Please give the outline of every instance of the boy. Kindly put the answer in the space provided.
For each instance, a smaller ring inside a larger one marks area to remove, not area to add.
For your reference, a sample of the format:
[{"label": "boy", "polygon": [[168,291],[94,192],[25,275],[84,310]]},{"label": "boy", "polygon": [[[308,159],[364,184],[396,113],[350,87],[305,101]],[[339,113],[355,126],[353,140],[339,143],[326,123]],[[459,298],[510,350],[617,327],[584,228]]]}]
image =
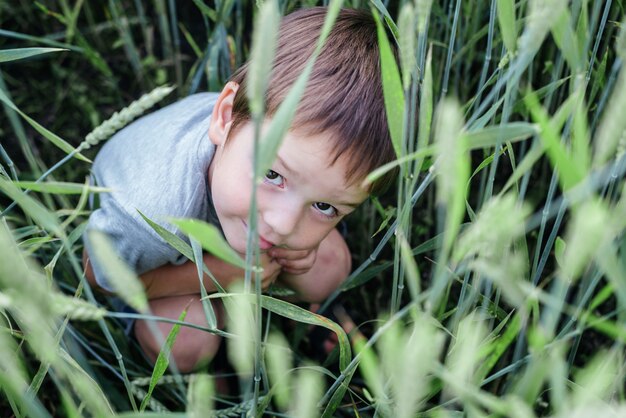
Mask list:
[{"label": "boy", "polygon": [[[368,172],[394,158],[386,121],[381,83],[375,22],[368,12],[346,9],[341,11],[323,50],[318,58],[290,130],[283,141],[275,161],[257,192],[258,228],[264,289],[276,281],[294,290],[299,301],[321,302],[347,277],[351,268],[350,252],[342,236],[335,228],[339,221],[391,179],[386,178],[366,189],[361,184]],[[175,318],[189,305],[186,321],[206,325],[199,297],[199,285],[195,265],[166,244],[139,215],[137,210],[156,220],[169,216],[202,219],[219,226],[229,244],[239,253],[245,253],[252,178],[253,130],[245,92],[248,65],[243,65],[231,78],[219,95],[207,93],[191,96],[139,120],[121,131],[102,148],[94,163],[93,172],[97,184],[113,189],[113,193],[100,195],[100,207],[91,214],[88,228],[102,230],[111,236],[121,257],[141,276],[154,315]],[[266,116],[265,127],[304,67],[313,50],[326,14],[325,7],[299,10],[283,18],[272,75],[266,96]],[[181,371],[190,371],[200,362],[213,356],[221,342],[215,335],[183,327],[173,348],[174,359]],[[243,277],[243,271],[205,253],[204,262],[223,287]],[[143,320],[134,324],[134,333],[147,356],[155,361],[160,348]],[[108,290],[105,267],[89,261],[90,246],[87,241],[84,257],[87,278],[93,284]],[[212,281],[205,276],[206,291],[216,291]],[[166,336],[172,325],[159,323],[162,332]],[[214,304],[218,317],[223,316],[219,305]],[[183,237],[174,227],[170,230]]]}]

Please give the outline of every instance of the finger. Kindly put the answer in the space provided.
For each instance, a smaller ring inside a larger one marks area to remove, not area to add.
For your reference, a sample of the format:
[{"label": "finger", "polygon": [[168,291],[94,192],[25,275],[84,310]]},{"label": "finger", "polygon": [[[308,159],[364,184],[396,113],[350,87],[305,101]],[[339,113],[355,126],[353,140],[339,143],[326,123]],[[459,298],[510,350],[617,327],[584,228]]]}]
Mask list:
[{"label": "finger", "polygon": [[304,259],[294,260],[288,260],[280,259],[276,261],[281,265],[283,269],[304,269],[308,270],[312,267],[313,263],[311,260]]},{"label": "finger", "polygon": [[284,268],[283,271],[289,274],[295,275],[299,275],[304,274],[310,270],[309,268],[302,269],[290,268]]},{"label": "finger", "polygon": [[276,259],[287,259],[292,260],[301,259],[307,257],[313,251],[309,250],[292,250],[281,248],[273,248],[268,251],[268,255]]},{"label": "finger", "polygon": [[276,280],[278,276],[279,275],[274,275],[267,277],[263,278],[261,285],[262,288],[265,289],[269,288]]},{"label": "finger", "polygon": [[281,264],[280,264],[277,260],[273,259],[267,261],[261,264],[265,275],[271,274],[272,273],[282,268]]}]

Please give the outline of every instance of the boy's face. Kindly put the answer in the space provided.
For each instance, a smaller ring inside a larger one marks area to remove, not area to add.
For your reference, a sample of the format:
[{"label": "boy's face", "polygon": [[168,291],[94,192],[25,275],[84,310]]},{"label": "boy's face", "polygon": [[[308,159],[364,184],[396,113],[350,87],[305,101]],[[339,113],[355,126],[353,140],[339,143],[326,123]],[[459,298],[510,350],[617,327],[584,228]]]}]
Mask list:
[{"label": "boy's face", "polygon": [[[257,189],[258,228],[260,249],[265,250],[277,246],[295,250],[315,249],[344,216],[352,211],[367,198],[367,191],[360,186],[360,182],[350,185],[346,184],[347,156],[342,156],[331,166],[333,143],[328,135],[305,136],[301,133],[290,131],[284,138],[274,163]],[[253,164],[253,123],[245,123],[224,142],[210,134],[211,140],[218,146],[209,170],[209,179],[214,206],[226,238],[230,245],[240,253],[245,253],[252,188]],[[264,129],[269,125],[265,122]]]}]

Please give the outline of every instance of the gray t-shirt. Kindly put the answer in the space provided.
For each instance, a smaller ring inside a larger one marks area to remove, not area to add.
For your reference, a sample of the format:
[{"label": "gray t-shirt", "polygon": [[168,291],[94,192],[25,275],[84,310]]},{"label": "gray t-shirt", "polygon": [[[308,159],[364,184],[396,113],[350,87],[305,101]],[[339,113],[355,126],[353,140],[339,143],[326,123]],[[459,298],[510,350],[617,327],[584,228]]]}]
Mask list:
[{"label": "gray t-shirt", "polygon": [[[188,241],[180,231],[166,221],[167,217],[200,219],[216,223],[207,182],[208,168],[213,156],[215,148],[208,136],[210,116],[218,94],[214,93],[201,93],[186,98],[139,119],[116,134],[105,144],[97,155],[92,170],[93,178],[98,186],[110,188],[113,192],[99,194],[99,207],[90,215],[87,230],[99,230],[109,235],[119,255],[138,275],[167,263],[180,264],[186,260],[179,252],[167,244],[144,220],[138,211],[180,237]],[[94,274],[99,285],[108,290],[112,290],[107,280],[106,267],[90,257]],[[89,240],[84,239],[87,250],[91,255]]]}]

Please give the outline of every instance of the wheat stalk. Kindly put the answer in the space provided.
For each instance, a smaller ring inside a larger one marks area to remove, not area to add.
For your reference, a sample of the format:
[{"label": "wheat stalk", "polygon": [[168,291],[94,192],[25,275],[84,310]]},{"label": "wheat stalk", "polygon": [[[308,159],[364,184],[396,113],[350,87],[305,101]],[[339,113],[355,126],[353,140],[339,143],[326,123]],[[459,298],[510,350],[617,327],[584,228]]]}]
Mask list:
[{"label": "wheat stalk", "polygon": [[[241,414],[246,413],[254,406],[253,400],[249,400],[241,403],[232,407],[214,411],[210,416],[212,418],[230,417],[234,417],[241,416]],[[265,396],[259,396],[259,403],[263,403]]]},{"label": "wheat stalk", "polygon": [[[186,383],[188,383],[193,375],[163,375],[157,383],[157,385],[172,384],[177,383],[181,380]],[[150,385],[151,377],[144,377],[140,378],[137,378],[132,381],[132,384],[136,386],[145,386]]]},{"label": "wheat stalk", "polygon": [[[160,86],[151,91],[118,112],[115,112],[111,117],[101,124],[88,134],[83,142],[76,148],[55,164],[37,179],[35,183],[39,183],[77,154],[109,138],[116,132],[120,130],[164,98],[176,88],[173,86]],[[12,202],[4,211],[0,213],[0,217],[7,215],[17,202]],[[23,194],[28,194],[31,190],[25,190]]]},{"label": "wheat stalk", "polygon": [[67,296],[62,294],[54,294],[52,297],[52,306],[54,311],[60,315],[67,315],[71,320],[89,321],[102,319],[105,315],[107,311],[92,304],[84,300]]},{"label": "wheat stalk", "polygon": [[120,111],[115,113],[108,119],[97,127],[87,135],[85,139],[77,148],[77,152],[88,149],[109,138],[116,132],[120,130],[164,98],[172,92],[175,88],[174,86],[160,86],[150,92],[143,95],[137,100],[132,102],[129,106],[124,108]]},{"label": "wheat stalk", "polygon": [[[170,412],[163,404],[152,397],[150,397],[148,401],[148,408],[155,412],[161,413],[165,413]],[[134,396],[139,400],[144,399],[147,394],[143,389],[134,385],[131,385],[132,391]]]}]

